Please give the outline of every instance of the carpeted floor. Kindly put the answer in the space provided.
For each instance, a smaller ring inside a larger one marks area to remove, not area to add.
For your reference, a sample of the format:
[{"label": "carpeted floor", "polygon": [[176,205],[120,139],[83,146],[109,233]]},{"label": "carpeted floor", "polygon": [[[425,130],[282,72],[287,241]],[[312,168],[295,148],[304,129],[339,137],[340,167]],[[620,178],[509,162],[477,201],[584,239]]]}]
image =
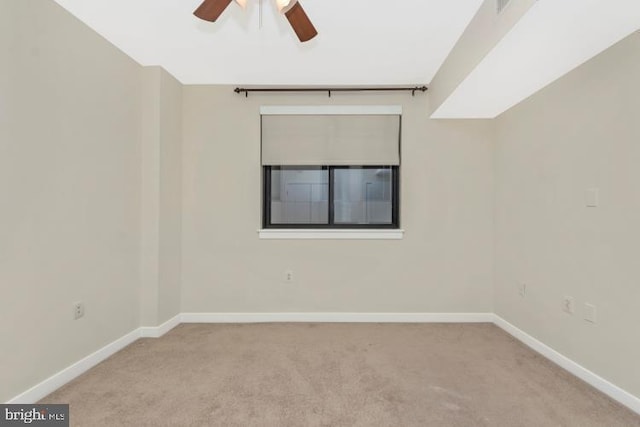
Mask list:
[{"label": "carpeted floor", "polygon": [[491,324],[270,324],[224,325],[182,324],[160,339],[141,339],[44,399],[41,403],[70,403],[71,424],[75,426],[337,426],[581,426],[640,426],[640,417],[533,352]]}]

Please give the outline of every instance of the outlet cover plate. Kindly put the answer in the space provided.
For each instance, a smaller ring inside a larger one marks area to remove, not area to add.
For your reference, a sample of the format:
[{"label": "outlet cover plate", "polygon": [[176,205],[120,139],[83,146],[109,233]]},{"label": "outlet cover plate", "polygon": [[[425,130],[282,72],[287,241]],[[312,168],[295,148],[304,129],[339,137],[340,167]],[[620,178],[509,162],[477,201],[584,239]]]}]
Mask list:
[{"label": "outlet cover plate", "polygon": [[572,315],[575,313],[575,302],[573,297],[569,296],[565,296],[562,300],[562,310],[566,313]]},{"label": "outlet cover plate", "polygon": [[73,315],[74,320],[77,320],[84,316],[85,312],[85,308],[83,303],[81,302],[75,302],[73,305]]}]

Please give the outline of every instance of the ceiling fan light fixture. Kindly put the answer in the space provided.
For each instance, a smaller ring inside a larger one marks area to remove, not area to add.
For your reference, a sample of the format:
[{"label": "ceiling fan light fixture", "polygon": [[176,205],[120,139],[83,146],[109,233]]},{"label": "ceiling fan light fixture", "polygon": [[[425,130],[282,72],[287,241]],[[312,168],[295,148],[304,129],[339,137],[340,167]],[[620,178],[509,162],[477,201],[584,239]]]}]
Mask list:
[{"label": "ceiling fan light fixture", "polygon": [[278,9],[280,13],[284,14],[290,10],[297,2],[297,0],[276,0],[276,2]]}]

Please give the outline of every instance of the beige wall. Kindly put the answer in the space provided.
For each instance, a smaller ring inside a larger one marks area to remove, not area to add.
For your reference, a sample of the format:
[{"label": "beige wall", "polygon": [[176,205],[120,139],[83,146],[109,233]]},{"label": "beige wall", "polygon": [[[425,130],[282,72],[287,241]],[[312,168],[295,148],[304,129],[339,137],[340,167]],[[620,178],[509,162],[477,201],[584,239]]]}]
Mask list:
[{"label": "beige wall", "polygon": [[[139,66],[52,2],[46,0],[4,1],[0,2],[0,29],[15,25],[9,37],[10,50],[0,50],[0,97],[4,105],[0,117],[0,248],[0,401],[5,401],[134,329],[138,326],[139,302],[138,279],[140,172],[139,126]],[[72,303],[79,300],[86,304],[86,316],[78,321],[72,320]],[[10,76],[10,84],[4,84],[6,73]]]},{"label": "beige wall", "polygon": [[140,140],[141,146],[141,173],[140,226],[140,317],[141,326],[154,326],[158,323],[160,264],[160,210],[160,141],[161,126],[160,122],[161,100],[161,80],[162,70],[158,67],[143,67],[141,71],[141,118]]},{"label": "beige wall", "polygon": [[159,244],[158,319],[158,325],[180,313],[181,281],[182,204],[182,90],[183,86],[175,79],[165,71],[161,69],[160,84],[160,149],[159,153],[160,167],[159,185],[160,183],[159,214],[160,233]]},{"label": "beige wall", "polygon": [[[326,95],[272,96],[251,95],[247,98],[234,94],[230,86],[188,86],[184,88],[183,219],[182,312],[491,312],[493,215],[492,150],[493,128],[490,122],[441,122],[424,120],[428,107],[424,95],[334,95],[330,100]],[[403,108],[401,187],[401,225],[405,232],[404,240],[397,241],[259,240],[257,232],[261,225],[260,105],[351,104],[401,104]],[[294,284],[283,284],[285,269],[294,271]]]},{"label": "beige wall", "polygon": [[142,152],[141,175],[141,229],[140,278],[141,284],[140,317],[142,326],[156,326],[177,315],[180,309],[181,252],[182,174],[181,148],[182,128],[182,85],[159,66],[141,68],[142,107],[141,112],[141,138]]},{"label": "beige wall", "polygon": [[12,104],[13,94],[11,82],[15,71],[13,67],[9,67],[14,55],[11,51],[14,47],[16,34],[14,30],[15,23],[13,19],[13,4],[5,1],[0,1],[0,95],[0,141],[6,140],[9,130],[8,126],[11,121],[12,110],[8,107]]},{"label": "beige wall", "polygon": [[[637,306],[640,299],[640,226],[640,119],[640,35],[637,32],[503,115],[498,119],[495,170],[496,194],[496,272],[495,301],[497,314],[578,363],[640,397],[640,377],[637,366],[640,355],[640,311]],[[600,188],[601,206],[596,208],[586,208],[585,191],[590,188]],[[576,312],[572,317],[561,311],[561,300],[565,295],[575,297]],[[597,305],[597,324],[591,324],[583,320],[585,302]],[[527,297],[518,296],[517,285],[520,281],[528,284]]]}]

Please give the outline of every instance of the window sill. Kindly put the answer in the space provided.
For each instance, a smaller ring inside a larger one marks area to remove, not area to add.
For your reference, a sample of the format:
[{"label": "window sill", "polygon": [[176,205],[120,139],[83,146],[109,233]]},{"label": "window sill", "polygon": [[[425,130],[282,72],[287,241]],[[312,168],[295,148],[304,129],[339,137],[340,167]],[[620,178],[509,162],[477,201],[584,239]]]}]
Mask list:
[{"label": "window sill", "polygon": [[399,240],[403,238],[404,230],[398,229],[260,229],[258,231],[260,239],[323,239],[340,240],[344,239],[351,240],[359,240],[363,239],[376,240]]}]

